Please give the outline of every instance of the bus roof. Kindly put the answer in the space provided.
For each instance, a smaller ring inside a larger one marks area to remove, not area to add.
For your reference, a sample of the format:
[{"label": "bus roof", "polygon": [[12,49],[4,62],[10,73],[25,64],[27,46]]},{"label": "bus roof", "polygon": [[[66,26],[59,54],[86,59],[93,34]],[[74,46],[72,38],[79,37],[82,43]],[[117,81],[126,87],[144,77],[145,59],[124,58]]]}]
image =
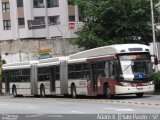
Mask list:
[{"label": "bus roof", "polygon": [[111,55],[119,53],[125,53],[140,52],[149,52],[149,47],[145,45],[139,44],[117,44],[115,45],[105,46],[92,49],[80,52],[69,56],[71,60],[72,59],[75,59],[86,58],[100,56]]},{"label": "bus roof", "polygon": [[62,56],[64,57],[57,57],[45,59],[39,60],[39,63],[43,63],[56,62],[60,61],[67,60],[70,58],[66,56]]},{"label": "bus roof", "polygon": [[3,67],[15,66],[24,65],[30,65],[34,63],[38,63],[38,61],[26,61],[24,62],[18,62],[14,63],[4,64]]},{"label": "bus roof", "polygon": [[39,62],[37,61],[27,61],[23,62],[11,63],[2,65],[2,69],[4,70],[11,69],[15,69],[28,68],[33,64],[35,64]]},{"label": "bus roof", "polygon": [[118,45],[112,45],[112,47],[114,47],[117,51],[117,53],[125,53],[138,52],[149,52],[150,50],[148,46],[147,45],[139,44],[118,44],[120,45],[116,44]]}]

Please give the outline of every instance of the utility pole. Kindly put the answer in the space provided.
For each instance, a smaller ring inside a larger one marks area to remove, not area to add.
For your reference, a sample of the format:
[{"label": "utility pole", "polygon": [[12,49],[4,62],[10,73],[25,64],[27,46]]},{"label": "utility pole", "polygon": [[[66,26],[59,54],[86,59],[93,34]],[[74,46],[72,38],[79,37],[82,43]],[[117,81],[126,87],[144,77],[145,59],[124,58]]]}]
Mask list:
[{"label": "utility pole", "polygon": [[153,51],[154,55],[158,56],[156,57],[159,58],[158,54],[156,41],[155,34],[155,27],[154,18],[153,5],[153,0],[150,0],[151,10],[151,17],[152,25],[152,29],[153,43]]},{"label": "utility pole", "polygon": [[[67,29],[64,33],[64,30],[61,30],[57,24],[55,23],[56,28],[58,29],[62,36],[62,42],[61,47],[62,51],[62,55],[66,56],[68,49],[67,51],[67,46],[66,37],[69,30],[69,28],[67,28]],[[65,6],[66,12],[65,10],[66,14],[66,19],[67,23],[66,21],[65,26],[69,27],[68,26],[69,22],[68,15],[69,17],[68,12],[68,1],[66,0],[64,4],[65,4]]]},{"label": "utility pole", "polygon": [[46,31],[46,39],[50,39],[50,34],[49,36],[50,32],[49,34],[50,30],[49,32],[48,19],[48,13],[47,4],[47,0],[44,0],[45,12],[45,21],[46,29],[45,27]]},{"label": "utility pole", "polygon": [[59,28],[57,24],[55,24],[56,28],[58,29],[62,36],[62,43],[61,44],[62,48],[61,46],[62,51],[62,55],[66,56],[67,51],[66,48],[66,35],[68,31],[68,28],[66,34],[64,34],[60,28]]},{"label": "utility pole", "polygon": [[78,5],[73,6],[75,7],[75,22],[79,22],[79,14]]},{"label": "utility pole", "polygon": [[18,16],[18,11],[17,0],[15,0],[15,8],[17,9],[16,14],[16,19],[17,33],[17,39],[19,52],[19,57],[20,63],[22,61],[21,50],[21,42],[20,38],[19,29]]},{"label": "utility pole", "polygon": [[0,56],[0,93],[2,93],[2,62],[1,53]]}]

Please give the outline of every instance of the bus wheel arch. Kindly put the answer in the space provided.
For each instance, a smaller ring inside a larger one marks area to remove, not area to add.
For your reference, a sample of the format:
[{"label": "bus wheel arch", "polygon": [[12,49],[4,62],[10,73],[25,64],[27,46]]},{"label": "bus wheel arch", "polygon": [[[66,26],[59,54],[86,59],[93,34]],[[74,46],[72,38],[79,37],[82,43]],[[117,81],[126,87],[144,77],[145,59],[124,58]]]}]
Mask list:
[{"label": "bus wheel arch", "polygon": [[103,93],[104,97],[109,99],[113,97],[113,95],[111,95],[111,94],[109,85],[106,81],[103,86]]},{"label": "bus wheel arch", "polygon": [[17,89],[15,83],[12,87],[12,94],[15,98],[17,95]]},{"label": "bus wheel arch", "polygon": [[76,87],[75,83],[72,83],[71,86],[71,94],[72,98],[76,98],[77,96]]},{"label": "bus wheel arch", "polygon": [[45,97],[46,96],[45,91],[45,89],[44,84],[41,84],[40,87],[40,95],[41,97]]}]

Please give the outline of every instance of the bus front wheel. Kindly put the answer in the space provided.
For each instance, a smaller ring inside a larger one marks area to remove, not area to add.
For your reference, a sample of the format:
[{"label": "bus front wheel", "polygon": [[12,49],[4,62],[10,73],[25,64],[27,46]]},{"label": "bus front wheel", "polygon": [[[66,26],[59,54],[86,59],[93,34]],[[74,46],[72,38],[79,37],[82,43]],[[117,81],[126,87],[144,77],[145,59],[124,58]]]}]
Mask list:
[{"label": "bus front wheel", "polygon": [[77,96],[76,90],[76,86],[74,85],[72,85],[71,90],[71,94],[72,98],[76,98]]},{"label": "bus front wheel", "polygon": [[17,95],[17,91],[16,86],[13,86],[12,91],[13,96],[16,97]]},{"label": "bus front wheel", "polygon": [[41,97],[45,97],[46,96],[45,91],[45,87],[42,85],[40,88],[40,93]]}]

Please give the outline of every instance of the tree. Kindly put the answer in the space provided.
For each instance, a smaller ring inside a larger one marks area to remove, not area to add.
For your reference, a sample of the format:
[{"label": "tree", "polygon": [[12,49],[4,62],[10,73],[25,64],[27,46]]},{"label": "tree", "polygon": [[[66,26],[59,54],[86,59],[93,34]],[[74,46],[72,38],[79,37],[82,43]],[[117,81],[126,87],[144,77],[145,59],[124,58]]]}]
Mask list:
[{"label": "tree", "polygon": [[[83,31],[76,32],[79,36],[77,40],[75,41],[80,47],[84,47],[88,49],[100,46],[123,43],[138,43],[149,44],[152,40],[152,36],[151,17],[150,0],[73,0],[74,4],[77,4],[80,8],[85,25],[82,30]],[[160,1],[158,0],[154,0],[154,4],[155,22],[157,22],[159,18],[160,14],[159,11],[160,5],[156,4]]]}]

